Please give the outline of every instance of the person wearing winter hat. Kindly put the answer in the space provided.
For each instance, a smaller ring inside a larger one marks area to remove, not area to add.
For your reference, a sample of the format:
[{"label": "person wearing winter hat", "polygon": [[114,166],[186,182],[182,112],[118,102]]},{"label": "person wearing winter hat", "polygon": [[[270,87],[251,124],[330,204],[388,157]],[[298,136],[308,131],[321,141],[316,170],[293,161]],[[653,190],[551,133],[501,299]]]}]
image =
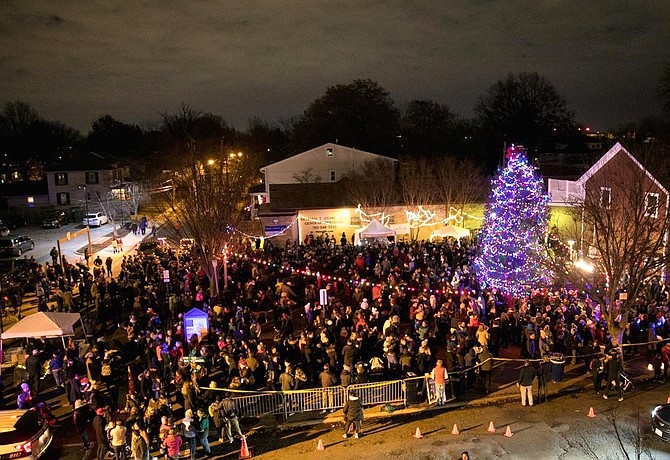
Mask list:
[{"label": "person wearing winter hat", "polygon": [[349,430],[353,425],[354,437],[359,439],[363,417],[363,411],[362,404],[356,391],[351,391],[345,404],[343,410],[346,422],[343,438],[347,439]]},{"label": "person wearing winter hat", "polygon": [[101,408],[96,409],[96,414],[93,420],[92,424],[96,437],[97,447],[97,451],[96,456],[97,460],[104,460],[106,457],[109,450],[109,447],[106,429],[105,428],[107,422],[104,416],[104,410]]},{"label": "person wearing winter hat", "polygon": [[33,349],[31,355],[25,360],[26,371],[28,375],[28,380],[31,384],[34,395],[38,395],[40,390],[40,379],[42,372],[42,362],[40,358],[40,351],[37,349]]},{"label": "person wearing winter hat", "polygon": [[183,431],[183,435],[189,445],[190,459],[195,460],[196,456],[197,440],[196,436],[197,432],[193,416],[193,411],[189,409],[185,411],[185,416],[182,420],[184,427]]},{"label": "person wearing winter hat", "polygon": [[32,406],[32,397],[29,383],[22,383],[20,387],[21,391],[17,398],[17,405],[19,409],[30,409]]}]

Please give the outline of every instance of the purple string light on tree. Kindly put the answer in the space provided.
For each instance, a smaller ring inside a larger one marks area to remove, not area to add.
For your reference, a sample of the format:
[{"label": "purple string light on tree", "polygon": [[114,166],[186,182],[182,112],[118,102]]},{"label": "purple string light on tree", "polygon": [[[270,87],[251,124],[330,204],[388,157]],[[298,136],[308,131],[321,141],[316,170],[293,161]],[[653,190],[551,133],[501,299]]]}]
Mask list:
[{"label": "purple string light on tree", "polygon": [[530,165],[524,152],[515,146],[511,146],[506,153],[506,166],[498,171],[491,184],[491,192],[487,205],[484,221],[479,238],[479,249],[474,265],[479,278],[485,286],[494,288],[515,296],[523,295],[532,288],[548,286],[550,278],[546,262],[546,253],[544,246],[548,223],[548,207],[549,197],[545,190],[541,177],[536,173],[536,168]]}]

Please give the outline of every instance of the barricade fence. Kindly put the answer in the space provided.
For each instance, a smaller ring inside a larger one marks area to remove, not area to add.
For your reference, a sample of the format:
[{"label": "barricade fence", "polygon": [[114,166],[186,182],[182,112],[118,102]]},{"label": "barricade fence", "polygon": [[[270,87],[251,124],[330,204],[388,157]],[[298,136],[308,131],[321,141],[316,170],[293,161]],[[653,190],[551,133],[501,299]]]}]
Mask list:
[{"label": "barricade fence", "polygon": [[[242,417],[282,416],[286,420],[295,413],[318,411],[333,411],[343,408],[350,392],[356,391],[363,406],[401,403],[405,406],[409,403],[416,403],[418,388],[429,390],[420,399],[432,402],[430,393],[434,386],[429,375],[396,380],[351,385],[347,387],[338,386],[285,391],[253,390],[241,390],[225,388],[202,388],[202,390],[213,390],[231,394]],[[471,367],[449,372],[451,395],[450,399],[454,399],[454,382],[463,383],[464,375],[476,371],[489,360],[494,363],[513,362],[525,362],[526,358],[490,358]],[[602,354],[602,351],[587,354],[564,355],[564,361],[576,358],[594,358]],[[648,342],[620,345],[624,347],[644,346],[669,341],[669,339]],[[543,361],[540,359],[528,359],[532,362]]]},{"label": "barricade fence", "polygon": [[396,403],[407,404],[407,381],[422,381],[428,379],[428,376],[420,376],[407,379],[359,384],[353,384],[347,387],[338,386],[286,391],[256,391],[221,388],[202,388],[202,390],[213,390],[231,394],[242,417],[256,417],[281,415],[286,419],[295,413],[299,413],[315,411],[335,411],[343,408],[350,393],[356,392],[363,406]]}]

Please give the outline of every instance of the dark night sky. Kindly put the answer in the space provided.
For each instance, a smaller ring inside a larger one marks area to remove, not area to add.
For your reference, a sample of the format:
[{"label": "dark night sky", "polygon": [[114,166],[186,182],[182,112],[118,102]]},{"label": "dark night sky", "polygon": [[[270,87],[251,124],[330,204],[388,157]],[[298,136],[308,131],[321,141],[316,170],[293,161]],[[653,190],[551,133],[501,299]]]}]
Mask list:
[{"label": "dark night sky", "polygon": [[670,62],[670,0],[579,0],[463,0],[459,1],[391,0],[338,1],[334,0],[148,1],[78,0],[47,1],[3,0],[0,4],[0,102],[19,99],[31,103],[46,119],[55,119],[87,132],[93,119],[106,113],[126,122],[158,121],[160,112],[176,112],[182,101],[197,109],[216,113],[241,130],[254,115],[274,122],[300,113],[330,85],[350,83],[354,78],[371,78],[384,87],[399,104],[422,97],[447,104],[456,114],[471,118],[476,100],[491,84],[512,72],[536,71],[548,78],[566,98],[577,119],[601,131],[661,111],[654,89],[664,63]]}]

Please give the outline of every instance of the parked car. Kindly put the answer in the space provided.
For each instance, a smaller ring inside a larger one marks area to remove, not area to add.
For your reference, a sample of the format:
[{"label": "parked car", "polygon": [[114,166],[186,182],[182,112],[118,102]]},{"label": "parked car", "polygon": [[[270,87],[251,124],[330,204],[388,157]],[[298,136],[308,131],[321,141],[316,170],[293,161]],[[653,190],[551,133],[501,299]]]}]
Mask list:
[{"label": "parked car", "polygon": [[49,424],[41,420],[36,410],[28,410],[17,409],[0,411],[0,460],[27,458],[36,459],[41,457],[48,449],[53,439]]},{"label": "parked car", "polygon": [[101,212],[90,212],[84,216],[82,223],[85,226],[100,226],[108,223],[108,217]]},{"label": "parked car", "polygon": [[65,225],[69,222],[65,212],[59,211],[61,212],[56,212],[49,215],[43,220],[43,228],[59,228],[63,225]]},{"label": "parked car", "polygon": [[670,442],[670,404],[664,404],[656,407],[652,412],[652,416],[651,425],[653,432],[667,442]]},{"label": "parked car", "polygon": [[140,242],[137,248],[137,252],[146,255],[153,255],[157,253],[159,246],[157,241],[153,240],[149,241],[144,241]]},{"label": "parked car", "polygon": [[10,230],[8,227],[4,226],[0,226],[0,237],[8,237],[10,234]]},{"label": "parked car", "polygon": [[35,244],[30,237],[20,235],[13,237],[4,239],[0,239],[0,256],[5,257],[10,257],[19,256],[29,250],[34,250]]}]

